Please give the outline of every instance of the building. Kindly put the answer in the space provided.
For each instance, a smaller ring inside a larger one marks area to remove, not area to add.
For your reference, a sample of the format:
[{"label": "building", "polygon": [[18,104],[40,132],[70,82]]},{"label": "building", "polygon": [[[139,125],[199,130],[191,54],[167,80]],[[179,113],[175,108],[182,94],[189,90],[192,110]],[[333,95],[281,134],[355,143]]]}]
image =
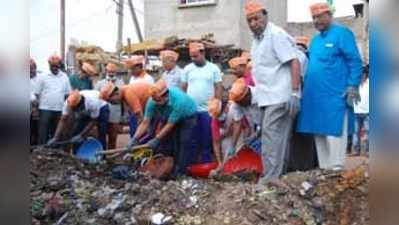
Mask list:
[{"label": "building", "polygon": [[[202,34],[213,33],[217,42],[221,44],[233,44],[238,47],[249,50],[252,37],[246,21],[244,10],[245,0],[144,0],[144,23],[145,37],[148,39],[162,39],[169,36],[175,35],[186,38],[199,38]],[[311,23],[287,23],[287,5],[289,0],[262,0],[269,11],[269,19],[274,23],[284,28],[294,36],[299,35],[303,35],[312,36],[315,31]],[[351,27],[355,32],[358,38],[359,43],[363,43],[364,35],[364,19],[344,18],[341,21]]]},{"label": "building", "polygon": [[[221,44],[233,44],[239,47],[249,47],[251,38],[243,10],[245,1],[241,0],[146,0],[144,4],[144,14],[145,34],[146,38],[151,38],[159,39],[174,35],[187,38],[199,38],[202,34],[213,33],[217,42]],[[274,2],[280,2],[278,0]]]}]

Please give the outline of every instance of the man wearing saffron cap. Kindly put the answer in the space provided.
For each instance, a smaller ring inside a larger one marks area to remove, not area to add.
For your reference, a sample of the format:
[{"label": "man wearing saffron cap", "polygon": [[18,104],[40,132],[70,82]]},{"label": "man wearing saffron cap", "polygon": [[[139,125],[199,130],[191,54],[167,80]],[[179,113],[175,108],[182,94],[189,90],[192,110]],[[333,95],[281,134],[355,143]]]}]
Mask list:
[{"label": "man wearing saffron cap", "polygon": [[236,57],[231,59],[228,63],[230,68],[235,76],[239,79],[239,78],[243,78],[246,83],[247,84],[253,86],[253,84],[250,79],[246,78],[245,75],[247,75],[247,70],[248,58],[244,56],[240,56],[242,57]]},{"label": "man wearing saffron cap", "polygon": [[77,144],[81,143],[86,135],[92,130],[95,125],[98,125],[98,129],[99,139],[104,149],[107,149],[106,138],[107,128],[109,113],[109,108],[106,102],[100,99],[97,91],[91,90],[87,90],[81,91],[73,90],[69,95],[67,99],[64,104],[62,112],[62,116],[58,125],[55,133],[54,138],[50,139],[47,144],[51,146],[60,140],[62,136],[66,130],[68,120],[74,113],[79,115],[75,116],[77,126],[73,126],[76,128],[73,132],[73,137],[69,140],[73,143]]},{"label": "man wearing saffron cap", "polygon": [[122,79],[117,75],[118,70],[118,66],[116,64],[112,63],[108,63],[106,66],[105,71],[106,71],[105,78],[97,82],[95,88],[97,91],[101,91],[101,90],[106,84],[110,82],[114,84],[116,87],[120,87],[124,85],[124,83]]},{"label": "man wearing saffron cap", "polygon": [[176,65],[179,55],[179,54],[171,50],[165,50],[160,52],[160,58],[162,62],[164,71],[162,75],[162,79],[164,79],[167,83],[168,87],[181,87],[181,80],[183,71]]},{"label": "man wearing saffron cap", "polygon": [[153,84],[154,80],[152,76],[147,73],[144,67],[144,61],[145,59],[143,55],[133,55],[133,56],[125,61],[125,65],[126,67],[129,71],[130,76],[129,84],[132,84],[138,82],[145,82],[149,84]]},{"label": "man wearing saffron cap", "polygon": [[91,64],[87,62],[82,62],[78,74],[71,75],[69,79],[70,79],[71,86],[72,90],[79,90],[77,91],[84,90],[92,90],[93,86],[92,81],[90,77],[93,76],[97,75],[97,71],[95,67]]},{"label": "man wearing saffron cap", "polygon": [[[236,149],[237,143],[242,131],[242,119],[245,117],[249,124],[250,132],[244,139],[248,144],[256,139],[260,139],[260,133],[262,122],[262,111],[258,106],[256,100],[254,96],[254,88],[245,83],[245,82],[242,78],[235,81],[229,93],[229,99],[233,102],[231,108],[232,113],[234,122],[233,127],[233,148],[229,150],[230,156],[240,149]],[[259,148],[254,150],[260,150]]]},{"label": "man wearing saffron cap", "polygon": [[[317,155],[316,150],[314,146],[314,141],[313,136],[299,133],[298,134],[294,128],[290,144],[289,164],[287,168],[288,172],[293,171],[306,171],[317,167]],[[303,90],[304,77],[306,73],[308,64],[308,52],[309,38],[305,36],[295,36],[296,45],[298,56],[301,66],[301,90]],[[296,127],[298,117],[297,117],[293,126]]]},{"label": "man wearing saffron cap", "polygon": [[212,119],[211,127],[212,129],[212,136],[213,152],[215,156],[216,162],[218,163],[218,167],[212,172],[210,176],[213,176],[219,173],[223,168],[224,164],[228,158],[228,150],[232,148],[232,140],[233,116],[230,109],[231,103],[229,102],[228,93],[226,97],[224,94],[222,102],[216,98],[211,98],[208,104],[208,112]]},{"label": "man wearing saffron cap", "polygon": [[122,104],[125,112],[123,113],[129,113],[131,117],[130,126],[130,135],[132,138],[136,131],[137,127],[143,120],[143,118],[145,107],[150,96],[150,91],[151,85],[145,82],[137,82],[132,84],[126,85],[119,87],[111,82],[109,82],[102,88],[100,93],[100,97],[111,104],[115,104],[119,105]]},{"label": "man wearing saffron cap", "polygon": [[[116,148],[117,139],[118,133],[121,127],[122,106],[120,103],[108,103],[110,111],[108,129],[108,149],[112,149]],[[106,72],[105,78],[99,81],[95,86],[95,90],[100,91],[106,84],[110,82],[119,88],[124,85],[123,80],[117,76],[118,68],[116,64],[112,63],[108,63],[105,68]]]},{"label": "man wearing saffron cap", "polygon": [[147,102],[143,121],[139,126],[133,138],[134,142],[133,146],[137,144],[142,136],[146,133],[149,128],[152,121],[157,119],[166,120],[166,124],[161,129],[159,133],[147,143],[151,149],[157,151],[160,144],[172,140],[175,147],[172,152],[167,153],[174,157],[175,166],[173,174],[174,177],[186,174],[186,169],[189,164],[192,163],[193,147],[194,128],[195,128],[197,122],[196,113],[197,106],[193,99],[178,88],[174,87],[168,88],[166,83],[167,82],[161,79],[152,86],[150,90],[151,99]]},{"label": "man wearing saffron cap", "polygon": [[250,0],[246,2],[245,11],[248,25],[254,36],[251,52],[252,64],[252,72],[255,82],[255,97],[258,105],[263,113],[262,126],[262,157],[264,165],[264,176],[259,182],[263,184],[276,180],[285,172],[289,151],[289,143],[292,129],[293,121],[296,116],[300,106],[300,65],[294,39],[281,28],[268,21],[268,12],[259,0]]},{"label": "man wearing saffron cap", "polygon": [[193,98],[197,105],[198,119],[197,131],[196,135],[198,143],[198,149],[199,157],[203,163],[211,161],[212,144],[211,135],[211,118],[208,113],[208,102],[213,96],[220,100],[221,100],[223,91],[222,82],[222,77],[220,69],[214,64],[206,60],[205,55],[205,46],[201,43],[193,42],[189,44],[189,52],[192,62],[184,68],[182,79],[182,87],[184,91],[186,91],[189,96]]},{"label": "man wearing saffron cap", "polygon": [[309,49],[309,63],[307,72],[305,76],[302,104],[302,110],[299,117],[299,121],[297,131],[314,135],[318,156],[319,166],[324,169],[331,169],[338,170],[343,168],[345,162],[349,112],[355,103],[359,101],[358,87],[360,83],[362,74],[362,63],[353,32],[348,28],[333,21],[333,13],[327,3],[316,3],[310,7],[314,25],[319,33],[313,37]]},{"label": "man wearing saffron cap", "polygon": [[34,92],[39,102],[39,144],[46,144],[49,139],[53,136],[58,122],[61,116],[64,101],[66,97],[69,93],[71,89],[69,80],[67,75],[60,70],[60,68],[62,61],[60,57],[55,55],[49,57],[48,61],[50,69],[50,73],[44,73],[37,77],[36,86],[35,84]]}]

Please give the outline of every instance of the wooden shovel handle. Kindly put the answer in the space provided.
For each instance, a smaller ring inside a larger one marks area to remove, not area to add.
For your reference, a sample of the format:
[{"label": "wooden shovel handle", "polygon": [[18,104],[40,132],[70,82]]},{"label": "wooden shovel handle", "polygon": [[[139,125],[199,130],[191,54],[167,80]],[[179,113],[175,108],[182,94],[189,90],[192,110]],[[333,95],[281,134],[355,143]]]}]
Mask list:
[{"label": "wooden shovel handle", "polygon": [[107,150],[101,151],[103,152],[98,152],[97,155],[105,155],[118,153],[129,152],[140,149],[144,148],[148,148],[148,145],[144,144],[145,145],[139,145],[134,147],[130,149],[126,149],[126,147],[122,148],[113,149]]}]

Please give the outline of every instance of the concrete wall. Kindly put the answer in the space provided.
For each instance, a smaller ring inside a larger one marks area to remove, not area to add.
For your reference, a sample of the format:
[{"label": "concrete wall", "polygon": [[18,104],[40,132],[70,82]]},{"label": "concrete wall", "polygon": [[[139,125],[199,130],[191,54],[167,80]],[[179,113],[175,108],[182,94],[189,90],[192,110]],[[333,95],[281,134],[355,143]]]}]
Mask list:
[{"label": "concrete wall", "polygon": [[239,36],[240,1],[232,0],[218,0],[217,5],[211,5],[183,8],[179,8],[177,0],[146,0],[144,4],[145,16],[145,37],[149,39],[161,39],[173,35],[177,35],[183,38],[200,38],[202,34],[213,33],[217,42],[223,44],[232,44],[239,45],[240,34]]},{"label": "concrete wall", "polygon": [[[244,11],[244,7],[246,0],[218,0],[216,5],[201,6],[184,8],[178,8],[178,0],[145,0],[144,5],[145,17],[144,21],[145,33],[145,37],[149,39],[161,39],[173,35],[186,38],[198,38],[202,35],[208,33],[214,33],[216,41],[221,44],[232,44],[245,49],[249,49],[251,42],[252,36],[248,27]],[[279,25],[284,25],[286,18],[286,0],[262,0],[269,10],[269,14],[272,21]]]}]

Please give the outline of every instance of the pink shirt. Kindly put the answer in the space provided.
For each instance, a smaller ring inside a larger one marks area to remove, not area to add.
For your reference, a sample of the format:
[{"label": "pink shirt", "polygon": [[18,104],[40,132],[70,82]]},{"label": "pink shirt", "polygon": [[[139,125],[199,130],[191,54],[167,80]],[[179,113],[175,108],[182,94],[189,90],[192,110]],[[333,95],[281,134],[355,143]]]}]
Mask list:
[{"label": "pink shirt", "polygon": [[244,78],[243,76],[245,83],[249,86],[255,86],[255,83],[253,79],[252,75],[250,71],[248,71],[244,74]]},{"label": "pink shirt", "polygon": [[[225,122],[227,121],[220,121],[217,119],[212,118],[211,125],[211,129],[212,139],[218,141],[222,140],[221,139],[221,135],[220,131],[223,126],[225,126]],[[242,129],[244,130],[249,128],[249,123],[246,117],[244,117],[241,119]]]}]

